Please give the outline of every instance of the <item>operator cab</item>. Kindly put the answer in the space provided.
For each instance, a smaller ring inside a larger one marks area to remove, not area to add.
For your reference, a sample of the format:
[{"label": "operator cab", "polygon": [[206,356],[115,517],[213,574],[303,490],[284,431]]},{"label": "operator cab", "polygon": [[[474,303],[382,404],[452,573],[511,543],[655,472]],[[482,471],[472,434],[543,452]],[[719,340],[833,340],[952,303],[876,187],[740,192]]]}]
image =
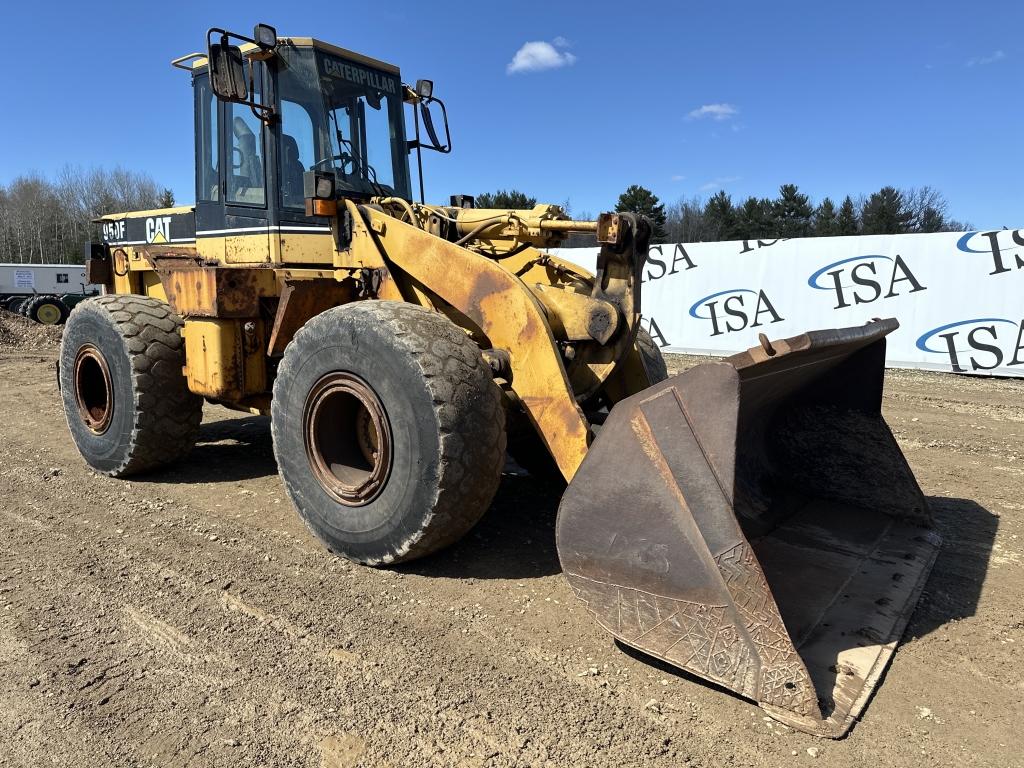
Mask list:
[{"label": "operator cab", "polygon": [[[415,91],[402,83],[398,67],[310,38],[278,38],[272,27],[258,25],[252,39],[215,28],[208,32],[208,54],[192,54],[171,63],[192,72],[195,98],[196,160],[196,232],[204,256],[220,257],[219,245],[201,240],[267,234],[267,258],[278,261],[287,235],[330,233],[328,214],[339,198],[368,199],[376,195],[412,200],[408,154],[414,149],[450,150],[450,137],[446,145],[438,143],[427,106],[437,99],[419,82]],[[406,140],[404,103],[414,105],[416,141]],[[426,122],[432,144],[418,141],[421,115]],[[310,198],[331,201],[328,209],[310,206]],[[245,42],[242,48],[228,45],[229,36]]]}]

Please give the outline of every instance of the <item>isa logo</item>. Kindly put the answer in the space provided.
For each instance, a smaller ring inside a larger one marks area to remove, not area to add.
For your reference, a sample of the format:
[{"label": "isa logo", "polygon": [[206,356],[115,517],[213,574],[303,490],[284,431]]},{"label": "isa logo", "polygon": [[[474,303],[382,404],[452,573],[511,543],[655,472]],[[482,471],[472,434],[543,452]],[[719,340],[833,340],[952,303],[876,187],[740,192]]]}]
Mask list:
[{"label": "isa logo", "polygon": [[1019,322],[1003,318],[978,318],[957,321],[933,329],[920,336],[915,345],[923,352],[946,356],[954,372],[970,372],[996,369],[1002,366],[1024,365],[1024,319]]},{"label": "isa logo", "polygon": [[1021,234],[1022,230],[998,230],[986,232],[967,232],[957,241],[957,249],[962,252],[973,254],[986,254],[992,259],[993,270],[989,275],[1002,274],[1016,270],[1024,269],[1024,257],[1021,252],[1024,247],[1024,238]]},{"label": "isa logo", "polygon": [[711,337],[780,322],[784,320],[763,290],[756,291],[744,288],[736,288],[717,292],[700,299],[691,306],[688,313],[693,318],[710,321],[712,329]]},{"label": "isa logo", "polygon": [[903,258],[898,255],[894,258],[882,255],[865,255],[843,259],[821,267],[808,278],[808,285],[814,289],[833,292],[835,301],[834,309],[839,309],[862,304],[869,304],[881,299],[885,299],[926,290],[926,286],[919,281]]}]

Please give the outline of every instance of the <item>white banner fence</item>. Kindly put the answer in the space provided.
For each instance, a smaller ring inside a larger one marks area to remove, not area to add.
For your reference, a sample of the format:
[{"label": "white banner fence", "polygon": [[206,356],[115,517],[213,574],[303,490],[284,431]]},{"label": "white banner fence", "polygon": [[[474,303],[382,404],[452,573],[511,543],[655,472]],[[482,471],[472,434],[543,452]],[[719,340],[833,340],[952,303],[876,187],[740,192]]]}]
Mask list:
[{"label": "white banner fence", "polygon": [[[666,352],[729,355],[755,345],[760,331],[772,338],[790,337],[811,329],[860,325],[875,317],[896,317],[902,326],[888,337],[887,365],[986,375],[1024,376],[1024,229],[980,232],[886,235],[654,245],[643,270],[642,307],[645,327]],[[598,248],[556,249],[556,255],[593,271]]]}]

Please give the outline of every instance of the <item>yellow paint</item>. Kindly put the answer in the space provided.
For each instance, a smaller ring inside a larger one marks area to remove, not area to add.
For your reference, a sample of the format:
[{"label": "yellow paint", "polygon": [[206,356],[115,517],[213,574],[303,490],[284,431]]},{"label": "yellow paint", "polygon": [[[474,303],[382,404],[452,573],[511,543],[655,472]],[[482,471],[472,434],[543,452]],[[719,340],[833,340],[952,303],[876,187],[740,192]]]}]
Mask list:
[{"label": "yellow paint", "polygon": [[[478,327],[494,347],[509,351],[512,363],[512,386],[566,479],[571,479],[585,456],[591,435],[588,423],[576,402],[543,309],[538,301],[521,280],[494,262],[371,208],[360,209],[369,219],[373,230],[383,229],[386,235],[368,234],[365,228],[354,231],[353,251],[369,249],[366,238],[373,238],[385,259],[452,306]],[[377,221],[387,224],[382,228],[372,226]]]},{"label": "yellow paint", "polygon": [[185,342],[186,362],[185,371],[189,388],[193,392],[210,398],[237,401],[243,396],[243,382],[244,378],[241,330],[237,321],[210,319],[186,319],[183,333]]},{"label": "yellow paint", "polygon": [[151,217],[159,215],[167,215],[191,213],[194,211],[194,206],[176,206],[176,207],[135,211],[104,214],[98,221],[102,222],[112,220],[114,221],[129,218],[136,218]]},{"label": "yellow paint", "polygon": [[279,244],[279,255],[273,256],[271,260],[286,264],[317,264],[330,265],[334,263],[335,249],[333,235],[329,233],[292,233],[284,232],[275,234]]}]

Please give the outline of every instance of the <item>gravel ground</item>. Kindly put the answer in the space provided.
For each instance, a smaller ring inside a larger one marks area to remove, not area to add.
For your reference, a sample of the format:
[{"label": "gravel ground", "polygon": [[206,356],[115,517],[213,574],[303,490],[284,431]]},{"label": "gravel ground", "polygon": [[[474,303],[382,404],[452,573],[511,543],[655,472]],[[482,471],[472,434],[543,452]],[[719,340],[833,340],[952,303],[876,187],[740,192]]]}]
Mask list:
[{"label": "gravel ground", "polygon": [[0,349],[39,350],[45,350],[52,349],[59,345],[62,327],[42,325],[4,309],[0,309]]},{"label": "gravel ground", "polygon": [[944,547],[903,643],[862,721],[840,742],[819,740],[780,726],[747,702],[619,649],[589,618],[560,575],[552,534],[559,491],[510,470],[488,515],[463,542],[434,557],[394,570],[363,569],[329,555],[310,537],[288,504],[276,474],[267,420],[208,406],[200,443],[188,460],[166,471],[125,482],[97,476],[82,463],[68,436],[57,394],[53,345],[14,346],[0,341],[0,697],[0,764],[15,766],[544,766],[776,766],[781,765],[1022,766],[1024,598],[1024,382],[972,379],[904,371],[890,371],[884,411],[932,503]]}]

